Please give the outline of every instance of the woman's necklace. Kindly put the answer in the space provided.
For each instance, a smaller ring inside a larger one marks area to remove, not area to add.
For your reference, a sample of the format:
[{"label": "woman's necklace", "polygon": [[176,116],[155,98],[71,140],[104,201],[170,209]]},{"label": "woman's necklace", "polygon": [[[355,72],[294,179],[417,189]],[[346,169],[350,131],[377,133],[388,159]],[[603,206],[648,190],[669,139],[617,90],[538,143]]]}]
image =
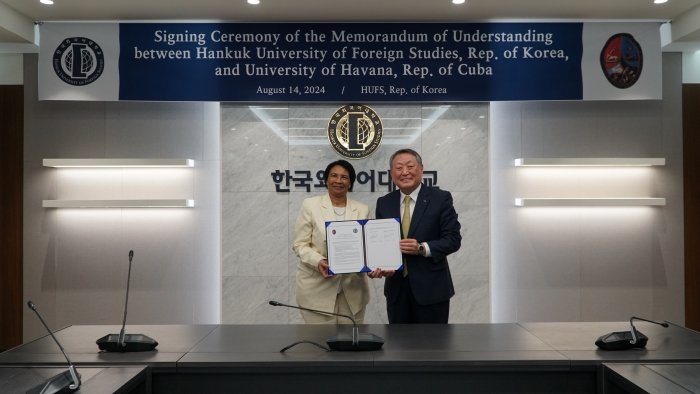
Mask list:
[{"label": "woman's necklace", "polygon": [[345,214],[346,208],[344,207],[335,207],[334,205],[333,209],[335,213],[337,216],[341,216]]}]

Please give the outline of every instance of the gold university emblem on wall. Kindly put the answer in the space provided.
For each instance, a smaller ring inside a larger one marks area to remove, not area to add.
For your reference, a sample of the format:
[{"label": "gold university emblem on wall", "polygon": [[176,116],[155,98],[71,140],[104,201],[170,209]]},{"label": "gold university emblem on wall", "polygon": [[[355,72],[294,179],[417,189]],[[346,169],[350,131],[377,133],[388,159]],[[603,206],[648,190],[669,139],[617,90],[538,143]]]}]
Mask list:
[{"label": "gold university emblem on wall", "polygon": [[338,109],[332,116],[329,122],[327,133],[330,144],[337,153],[342,156],[351,159],[363,159],[373,154],[377,149],[381,143],[383,135],[383,128],[381,120],[374,110],[367,106],[354,104],[352,105],[346,105]]}]

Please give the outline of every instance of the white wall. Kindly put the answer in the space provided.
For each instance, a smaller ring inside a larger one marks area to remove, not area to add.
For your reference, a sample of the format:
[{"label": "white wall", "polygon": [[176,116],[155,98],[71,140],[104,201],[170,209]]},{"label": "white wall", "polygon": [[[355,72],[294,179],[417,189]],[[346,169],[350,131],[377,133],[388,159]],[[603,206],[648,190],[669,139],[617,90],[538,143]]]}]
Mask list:
[{"label": "white wall", "polygon": [[[24,262],[24,301],[34,301],[49,325],[54,329],[72,324],[122,324],[129,249],[134,250],[128,324],[185,324],[218,323],[220,319],[220,190],[219,103],[166,103],[37,101],[37,55],[25,55],[24,81],[25,87]],[[195,167],[184,169],[55,169],[42,166],[42,158],[178,158],[195,159]],[[43,199],[116,199],[121,198],[147,199],[170,198],[188,198],[196,200],[192,209],[45,209],[40,205]],[[27,308],[24,315],[24,340],[28,341],[46,333],[35,315]]]},{"label": "white wall", "polygon": [[23,85],[23,54],[6,54],[0,53],[0,85]]},{"label": "white wall", "polygon": [[682,52],[682,82],[685,84],[696,84],[700,83],[700,51],[696,52]]},{"label": "white wall", "polygon": [[[684,286],[682,166],[681,53],[663,53],[663,101],[550,102],[491,103],[491,134],[492,322],[571,321],[611,321],[628,319],[633,315],[684,324]],[[520,157],[540,158],[553,157],[665,157],[667,166],[652,168],[514,168],[513,160]],[[666,207],[514,207],[515,197],[644,197],[666,197]]]}]

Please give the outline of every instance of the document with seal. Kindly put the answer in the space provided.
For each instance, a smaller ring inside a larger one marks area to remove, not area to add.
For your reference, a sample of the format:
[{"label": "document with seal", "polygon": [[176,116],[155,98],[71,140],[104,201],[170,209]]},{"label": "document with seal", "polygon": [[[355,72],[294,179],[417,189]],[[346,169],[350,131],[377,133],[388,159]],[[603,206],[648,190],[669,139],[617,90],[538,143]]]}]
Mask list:
[{"label": "document with seal", "polygon": [[364,220],[326,222],[327,255],[330,274],[368,272],[378,268],[386,270],[393,270],[402,269],[402,258],[399,245],[401,236],[399,219],[370,219]]},{"label": "document with seal", "polygon": [[365,258],[363,236],[363,224],[364,220],[354,220],[350,221],[342,221],[326,222],[327,255],[330,274],[349,273],[355,273],[364,271],[365,265]]}]

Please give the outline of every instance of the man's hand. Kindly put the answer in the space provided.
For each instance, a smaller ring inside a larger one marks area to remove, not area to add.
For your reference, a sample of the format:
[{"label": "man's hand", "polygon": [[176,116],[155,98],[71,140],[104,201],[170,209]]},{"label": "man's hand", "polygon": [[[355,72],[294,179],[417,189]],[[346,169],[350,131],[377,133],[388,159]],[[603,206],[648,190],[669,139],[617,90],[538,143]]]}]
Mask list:
[{"label": "man's hand", "polygon": [[419,244],[417,240],[413,239],[404,239],[400,240],[400,249],[402,253],[412,255],[417,255],[421,254],[418,248],[419,248]]},{"label": "man's hand", "polygon": [[393,275],[394,275],[395,271],[393,270],[382,270],[378,268],[373,271],[367,273],[367,275],[371,278],[376,279],[380,279],[383,277],[389,277]]},{"label": "man's hand", "polygon": [[319,261],[318,266],[319,271],[322,275],[324,279],[327,279],[333,276],[328,273],[329,267],[327,259],[323,259]]}]

